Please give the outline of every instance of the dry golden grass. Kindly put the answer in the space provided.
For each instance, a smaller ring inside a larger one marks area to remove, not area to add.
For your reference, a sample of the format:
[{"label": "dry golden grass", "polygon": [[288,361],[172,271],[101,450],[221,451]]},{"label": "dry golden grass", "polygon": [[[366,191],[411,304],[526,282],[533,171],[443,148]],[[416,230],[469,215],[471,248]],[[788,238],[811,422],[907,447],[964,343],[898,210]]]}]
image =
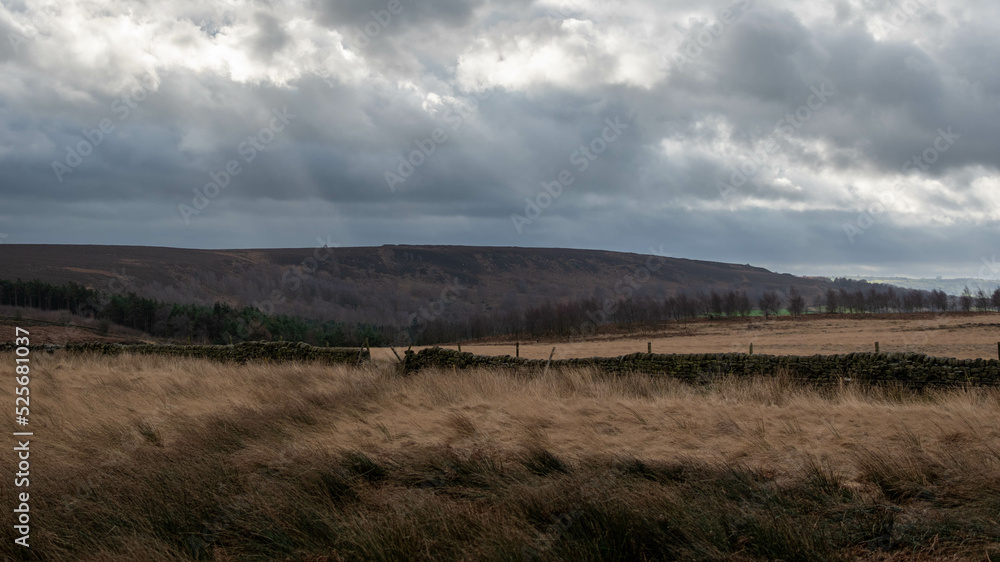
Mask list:
[{"label": "dry golden grass", "polygon": [[[801,558],[984,558],[1000,544],[1000,391],[981,388],[915,393],[899,389],[851,386],[820,389],[798,386],[784,377],[724,380],[702,387],[644,375],[614,377],[583,369],[519,375],[501,370],[429,371],[403,378],[386,365],[357,368],[300,364],[240,365],[147,356],[93,357],[58,354],[33,357],[32,401],[34,546],[39,559],[94,560],[278,557],[297,559],[432,559],[466,552],[469,559],[642,559],[702,557],[734,559]],[[667,533],[662,513],[685,520]],[[10,385],[0,388],[0,402],[13,403]],[[627,527],[640,533],[627,541],[615,534]],[[609,540],[608,546],[584,539],[589,532]],[[4,454],[0,464],[12,473],[13,454]],[[12,505],[11,487],[3,487],[3,505]],[[0,363],[13,365],[13,355],[3,354]],[[0,524],[12,524],[7,509]]]},{"label": "dry golden grass", "polygon": [[[543,376],[517,377],[500,370],[433,371],[409,378],[398,378],[390,369],[375,367],[364,369],[298,364],[236,366],[205,361],[135,356],[98,359],[59,355],[36,363],[33,392],[38,396],[33,415],[50,446],[65,448],[60,453],[75,456],[92,448],[101,455],[142,443],[141,424],[156,431],[166,445],[204,418],[236,411],[303,408],[321,396],[357,396],[334,410],[312,410],[313,425],[297,431],[296,442],[302,446],[383,451],[438,445],[515,448],[531,440],[542,440],[556,455],[581,456],[628,454],[652,460],[687,458],[726,462],[741,460],[760,467],[789,467],[812,455],[848,470],[857,450],[917,444],[925,448],[1000,444],[1000,394],[987,388],[934,393],[933,398],[856,385],[822,391],[794,385],[780,377],[747,381],[734,378],[707,388],[641,374],[617,378],[586,370],[554,370]],[[2,396],[11,401],[9,388]],[[97,443],[92,435],[105,436]]]},{"label": "dry golden grass", "polygon": [[[1000,339],[1000,314],[994,312],[980,313],[949,313],[945,314],[922,313],[874,316],[858,315],[808,315],[800,317],[758,318],[710,320],[704,319],[673,324],[647,334],[634,336],[606,335],[571,341],[558,340],[521,343],[520,356],[535,359],[546,359],[555,346],[555,359],[600,356],[616,356],[645,351],[650,341],[654,353],[745,353],[753,342],[755,353],[782,355],[836,354],[874,351],[874,342],[878,340],[882,352],[912,352],[944,357],[997,359],[997,343]],[[485,355],[515,355],[513,343],[497,344],[462,344],[462,350]],[[390,349],[373,349],[373,357],[386,360],[393,358]]]}]

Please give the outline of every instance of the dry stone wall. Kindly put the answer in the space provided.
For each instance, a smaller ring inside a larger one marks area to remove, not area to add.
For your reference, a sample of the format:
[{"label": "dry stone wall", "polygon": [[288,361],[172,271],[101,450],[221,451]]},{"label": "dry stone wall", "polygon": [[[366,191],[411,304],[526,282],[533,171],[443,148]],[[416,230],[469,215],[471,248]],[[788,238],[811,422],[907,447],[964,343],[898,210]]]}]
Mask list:
[{"label": "dry stone wall", "polygon": [[[170,356],[204,358],[242,363],[254,361],[316,361],[351,364],[370,361],[370,350],[360,348],[338,348],[316,347],[303,343],[281,342],[248,342],[231,345],[184,345],[128,344],[92,342],[62,346],[30,346],[31,351],[53,351],[59,349],[79,353],[94,353],[104,355],[119,355],[124,353],[165,355]],[[0,352],[13,351],[15,347],[11,342],[0,343]]]},{"label": "dry stone wall", "polygon": [[[571,367],[590,367],[616,374],[635,372],[670,376],[694,382],[722,375],[770,375],[786,370],[792,377],[818,383],[837,382],[844,378],[873,382],[898,382],[910,386],[940,386],[961,384],[992,385],[1000,382],[1000,364],[997,360],[944,358],[918,354],[888,353],[855,353],[832,355],[792,356],[756,355],[734,353],[712,354],[660,354],[637,353],[624,356],[553,360],[550,368]],[[502,356],[481,356],[440,348],[429,348],[416,353],[408,350],[400,367],[405,373],[427,368],[446,368],[495,367],[536,369],[545,367],[548,361]]]}]

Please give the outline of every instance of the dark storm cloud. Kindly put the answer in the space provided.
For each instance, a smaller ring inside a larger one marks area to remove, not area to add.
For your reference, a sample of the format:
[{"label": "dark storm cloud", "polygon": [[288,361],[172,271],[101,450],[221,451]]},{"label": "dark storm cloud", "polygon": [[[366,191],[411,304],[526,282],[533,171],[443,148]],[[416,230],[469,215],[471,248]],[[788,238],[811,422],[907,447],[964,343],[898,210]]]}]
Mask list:
[{"label": "dark storm cloud", "polygon": [[282,25],[282,23],[276,16],[261,12],[254,16],[254,20],[258,28],[256,36],[253,43],[254,55],[270,60],[274,53],[280,50],[289,44],[291,38]]},{"label": "dark storm cloud", "polygon": [[[470,23],[476,9],[486,4],[484,0],[442,0],[431,3],[408,0],[398,0],[392,12],[398,11],[396,15],[407,14],[403,17],[397,18],[397,26],[404,28],[422,25],[429,25],[445,27],[459,27]],[[356,26],[363,29],[364,24],[379,17],[385,18],[383,11],[388,12],[392,0],[387,0],[383,2],[362,0],[326,0],[313,2],[313,6],[321,23],[329,27]]]},{"label": "dark storm cloud", "polygon": [[[998,163],[1000,74],[993,64],[1000,46],[989,25],[999,9],[986,2],[842,1],[827,5],[735,0],[697,8],[687,3],[499,2],[464,0],[429,2],[350,1],[332,2],[219,4],[191,2],[86,8],[70,4],[59,13],[29,3],[0,10],[0,230],[9,242],[95,242],[213,247],[302,246],[327,233],[348,246],[402,242],[584,247],[646,252],[652,246],[682,257],[761,264],[798,273],[877,267],[910,273],[974,267],[990,248],[1000,214]],[[555,197],[545,191],[563,171],[573,178]],[[548,200],[521,230],[513,218]],[[606,119],[629,122],[609,143]],[[105,118],[114,127],[97,142],[95,132]],[[719,185],[742,177],[745,181],[726,193]],[[71,169],[58,175],[53,162]]]}]

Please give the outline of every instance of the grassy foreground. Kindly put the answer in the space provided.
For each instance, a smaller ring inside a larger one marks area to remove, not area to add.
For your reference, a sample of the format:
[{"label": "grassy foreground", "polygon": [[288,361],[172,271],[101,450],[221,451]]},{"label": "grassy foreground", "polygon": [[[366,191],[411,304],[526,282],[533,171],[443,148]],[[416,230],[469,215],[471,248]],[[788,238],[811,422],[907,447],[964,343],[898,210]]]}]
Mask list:
[{"label": "grassy foreground", "polygon": [[[402,379],[389,366],[350,367],[307,364],[232,365],[200,360],[147,356],[93,357],[55,354],[35,356],[32,384],[32,547],[29,554],[4,540],[0,556],[44,560],[546,560],[769,559],[802,560],[874,559],[879,560],[1000,559],[1000,392],[984,388],[916,393],[898,389],[800,387],[782,377],[723,381],[699,387],[638,375],[615,378],[579,369],[519,377],[503,371],[428,371]],[[0,525],[12,528],[13,487],[3,485]],[[13,453],[0,455],[6,474],[15,473]],[[10,384],[0,388],[0,400],[13,404]],[[13,355],[1,354],[0,364],[13,364]]]}]

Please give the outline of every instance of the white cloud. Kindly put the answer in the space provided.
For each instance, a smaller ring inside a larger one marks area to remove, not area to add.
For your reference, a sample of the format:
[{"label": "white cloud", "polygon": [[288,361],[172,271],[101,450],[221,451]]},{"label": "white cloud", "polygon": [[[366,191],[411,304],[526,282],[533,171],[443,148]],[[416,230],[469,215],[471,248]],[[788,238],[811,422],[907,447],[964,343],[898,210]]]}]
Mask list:
[{"label": "white cloud", "polygon": [[[1000,76],[994,68],[1000,49],[988,24],[1000,16],[1000,7],[985,0],[921,0],[924,9],[886,34],[871,27],[903,1],[840,0],[831,4],[758,0],[681,69],[674,60],[682,44],[713,27],[722,10],[741,1],[697,5],[687,2],[556,0],[541,3],[474,0],[410,3],[366,47],[354,45],[354,32],[369,20],[371,7],[361,2],[267,4],[241,0],[117,3],[108,0],[42,1],[0,5],[0,192],[11,218],[56,197],[117,210],[127,201],[171,212],[209,172],[233,157],[236,145],[265,124],[273,107],[287,105],[301,117],[213,209],[225,209],[227,225],[243,220],[249,233],[267,210],[245,201],[281,200],[283,212],[312,213],[319,199],[331,206],[354,205],[358,221],[382,213],[393,215],[391,237],[408,240],[407,223],[443,225],[439,239],[465,240],[471,227],[478,238],[499,244],[574,245],[612,233],[602,246],[615,248],[666,229],[697,239],[740,239],[782,229],[813,233],[826,254],[870,259],[890,246],[897,254],[914,241],[905,228],[994,228],[1000,220],[996,123],[1000,116]],[[603,119],[633,113],[639,118],[549,211],[535,239],[513,238],[507,216],[524,208],[523,196],[571,165],[569,154],[601,133]],[[150,73],[158,90],[71,176],[72,183],[58,184],[50,164],[109,112],[109,103]],[[722,198],[716,185],[775,133],[776,121],[804,104],[820,79],[834,84],[837,94],[800,129],[777,137],[778,148],[730,198]],[[440,126],[450,135],[395,195],[387,190],[383,173]],[[904,186],[862,243],[874,248],[870,257],[845,242],[839,229],[897,185]],[[950,125],[963,136],[928,170],[904,177],[899,168]],[[60,206],[50,221],[31,215],[48,238],[65,229],[67,239],[86,239],[73,226]],[[450,118],[470,100],[469,91],[492,91],[454,130]],[[16,50],[3,43],[8,32],[29,38]],[[142,242],[165,243],[171,231],[162,229]],[[691,241],[692,252],[717,250]],[[265,232],[250,245],[268,245]],[[670,215],[667,227],[653,220]]]},{"label": "white cloud", "polygon": [[636,34],[637,29],[614,24],[598,25],[589,20],[566,19],[558,21],[539,20],[502,24],[483,31],[472,45],[458,57],[457,81],[465,88],[500,87],[514,91],[530,90],[540,86],[582,90],[602,85],[621,85],[649,89],[666,77],[663,53],[652,38]]}]

